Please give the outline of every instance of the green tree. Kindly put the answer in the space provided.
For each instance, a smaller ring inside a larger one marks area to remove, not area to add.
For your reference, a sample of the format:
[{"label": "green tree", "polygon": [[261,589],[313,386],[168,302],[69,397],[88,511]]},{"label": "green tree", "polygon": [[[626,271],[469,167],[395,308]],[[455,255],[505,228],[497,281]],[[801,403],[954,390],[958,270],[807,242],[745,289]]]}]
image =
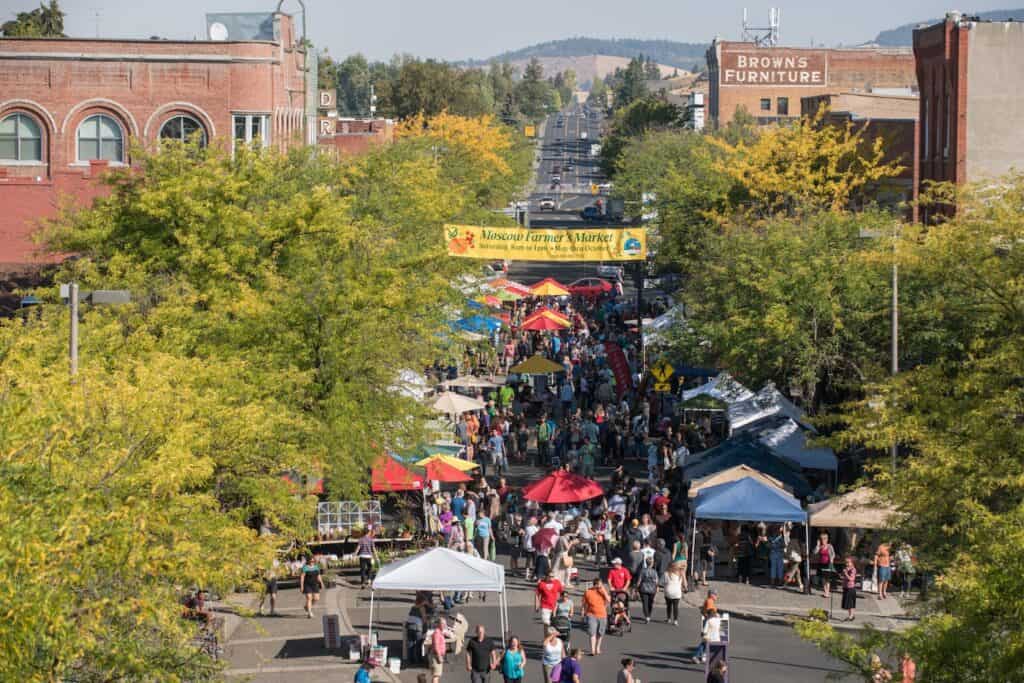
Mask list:
[{"label": "green tree", "polygon": [[50,0],[49,4],[41,3],[40,7],[29,12],[19,12],[15,18],[0,25],[0,31],[6,37],[65,37],[64,30],[64,20],[65,14],[60,8],[57,0]]},{"label": "green tree", "polygon": [[363,55],[355,53],[336,65],[337,101],[339,115],[352,117],[365,116],[369,114],[370,100],[370,85],[372,81],[369,64]]},{"label": "green tree", "polygon": [[525,68],[523,77],[516,87],[516,100],[522,113],[528,120],[536,121],[544,117],[552,103],[551,86],[544,78],[543,65],[534,57]]},{"label": "green tree", "polygon": [[627,107],[648,95],[647,83],[647,74],[643,57],[633,57],[623,71],[616,68],[615,81],[613,85],[614,101],[614,107],[618,109]]},{"label": "green tree", "polygon": [[617,110],[611,124],[609,133],[602,143],[601,160],[606,173],[611,177],[615,174],[620,155],[630,141],[641,136],[648,131],[671,127],[678,124],[681,112],[677,107],[653,96],[647,96],[623,108]]}]

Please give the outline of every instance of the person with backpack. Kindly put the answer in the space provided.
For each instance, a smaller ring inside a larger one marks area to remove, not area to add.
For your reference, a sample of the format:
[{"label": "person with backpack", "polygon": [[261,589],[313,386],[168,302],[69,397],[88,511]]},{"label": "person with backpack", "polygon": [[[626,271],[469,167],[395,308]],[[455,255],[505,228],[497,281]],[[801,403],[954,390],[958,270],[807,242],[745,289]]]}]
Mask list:
[{"label": "person with backpack", "polygon": [[554,427],[552,422],[546,414],[542,414],[537,429],[537,460],[536,465],[547,466],[550,462],[550,442],[553,435]]}]

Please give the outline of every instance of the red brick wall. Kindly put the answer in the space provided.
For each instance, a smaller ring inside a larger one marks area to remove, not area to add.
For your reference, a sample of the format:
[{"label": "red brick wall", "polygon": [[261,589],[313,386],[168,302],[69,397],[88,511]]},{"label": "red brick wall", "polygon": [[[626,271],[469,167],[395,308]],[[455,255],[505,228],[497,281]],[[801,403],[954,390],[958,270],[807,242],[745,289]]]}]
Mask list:
[{"label": "red brick wall", "polygon": [[0,164],[0,273],[54,260],[39,253],[30,236],[40,220],[53,216],[60,198],[84,207],[100,192],[88,164],[77,161],[77,128],[85,118],[101,112],[118,122],[127,143],[154,147],[163,123],[176,114],[187,114],[201,123],[211,144],[231,145],[233,112],[269,114],[272,144],[281,148],[303,142],[304,85],[303,54],[292,48],[295,38],[291,16],[277,15],[276,42],[134,41],[59,39],[0,39],[0,120],[15,111],[29,115],[40,125],[43,133],[43,164]]},{"label": "red brick wall", "polygon": [[[709,76],[712,82],[708,112],[709,117],[717,120],[717,125],[724,125],[730,121],[738,107],[743,106],[754,116],[767,121],[779,118],[795,118],[801,115],[801,98],[842,90],[855,90],[868,91],[873,88],[917,88],[913,54],[908,51],[875,49],[850,49],[846,50],[807,48],[759,48],[750,43],[723,41],[712,46],[708,52]],[[735,62],[734,54],[781,58],[804,59],[811,68],[824,63],[826,74],[821,85],[810,82],[800,85],[762,84],[727,84],[724,69]],[[789,113],[781,117],[777,111],[779,97],[788,98]],[[760,108],[762,98],[770,99],[770,109],[766,111]]]}]

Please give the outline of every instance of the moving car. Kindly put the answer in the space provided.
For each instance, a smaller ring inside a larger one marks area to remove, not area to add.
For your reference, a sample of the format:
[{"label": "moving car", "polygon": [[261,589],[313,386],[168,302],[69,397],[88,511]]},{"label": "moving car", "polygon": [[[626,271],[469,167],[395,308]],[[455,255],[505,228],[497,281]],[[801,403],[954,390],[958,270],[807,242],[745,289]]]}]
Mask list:
[{"label": "moving car", "polygon": [[539,210],[544,211],[554,211],[556,208],[556,204],[553,198],[546,197],[539,200]]},{"label": "moving car", "polygon": [[613,288],[612,284],[603,278],[582,278],[568,285],[568,289],[572,295],[588,298],[596,298],[601,295],[610,292]]}]

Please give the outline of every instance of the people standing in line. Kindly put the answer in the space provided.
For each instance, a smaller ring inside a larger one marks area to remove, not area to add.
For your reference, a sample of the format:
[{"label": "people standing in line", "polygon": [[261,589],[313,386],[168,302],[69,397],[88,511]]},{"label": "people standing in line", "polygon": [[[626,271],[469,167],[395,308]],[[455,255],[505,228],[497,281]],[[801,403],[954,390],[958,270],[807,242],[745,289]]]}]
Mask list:
[{"label": "people standing in line", "polygon": [[634,660],[630,657],[625,657],[620,662],[622,668],[619,671],[616,679],[616,683],[635,683],[635,680],[633,676]]},{"label": "people standing in line", "polygon": [[684,561],[683,563],[673,563],[665,573],[663,581],[664,585],[664,595],[666,606],[666,622],[678,626],[679,610],[679,603],[687,589],[686,572],[686,566]]},{"label": "people standing in line", "polygon": [[445,630],[446,624],[443,616],[436,621],[435,626],[430,635],[430,651],[428,661],[432,683],[440,683],[443,675],[443,669],[445,657],[447,650],[447,643],[445,637]]},{"label": "people standing in line", "polygon": [[647,558],[644,562],[639,574],[637,583],[637,587],[641,600],[645,622],[650,623],[653,610],[654,601],[659,588],[659,576],[653,566],[653,558]]},{"label": "people standing in line", "polygon": [[845,565],[841,573],[841,577],[843,590],[842,597],[842,609],[847,609],[848,615],[845,621],[853,621],[855,617],[856,599],[857,599],[856,588],[856,577],[857,573],[854,563],[853,558],[848,556],[845,560]]},{"label": "people standing in line", "polygon": [[491,638],[487,638],[484,625],[477,625],[475,637],[466,643],[466,668],[470,675],[470,683],[487,683],[491,671],[497,668],[499,661],[498,648]]},{"label": "people standing in line", "polygon": [[308,556],[300,577],[300,591],[305,597],[305,609],[308,618],[313,618],[313,605],[319,601],[320,594],[324,587],[322,575],[319,564],[314,560],[313,556]]},{"label": "people standing in line", "polygon": [[356,553],[358,558],[360,570],[360,588],[365,589],[370,578],[373,564],[377,557],[375,546],[375,536],[373,528],[369,528],[365,534],[360,538],[357,544]]},{"label": "people standing in line", "polygon": [[586,590],[583,597],[583,609],[587,624],[588,634],[590,638],[590,655],[595,656],[601,654],[601,644],[607,628],[608,614],[608,608],[611,601],[611,597],[601,578],[597,577],[593,581],[591,587]]},{"label": "people standing in line", "polygon": [[505,683],[519,683],[523,680],[526,660],[525,652],[519,638],[514,635],[509,638],[508,644],[501,658],[500,668]]},{"label": "people standing in line", "polygon": [[874,559],[877,575],[877,582],[879,599],[886,599],[888,596],[888,590],[892,575],[890,547],[888,543],[880,543],[876,551]]},{"label": "people standing in line", "polygon": [[544,683],[558,683],[551,680],[552,670],[561,662],[565,655],[565,647],[563,641],[560,639],[558,630],[550,626],[546,628],[544,640],[542,642],[542,661],[543,679]]},{"label": "people standing in line", "polygon": [[822,582],[823,596],[828,599],[830,595],[832,575],[834,574],[835,549],[829,541],[829,537],[827,532],[822,532],[813,553],[818,565],[818,575]]}]

